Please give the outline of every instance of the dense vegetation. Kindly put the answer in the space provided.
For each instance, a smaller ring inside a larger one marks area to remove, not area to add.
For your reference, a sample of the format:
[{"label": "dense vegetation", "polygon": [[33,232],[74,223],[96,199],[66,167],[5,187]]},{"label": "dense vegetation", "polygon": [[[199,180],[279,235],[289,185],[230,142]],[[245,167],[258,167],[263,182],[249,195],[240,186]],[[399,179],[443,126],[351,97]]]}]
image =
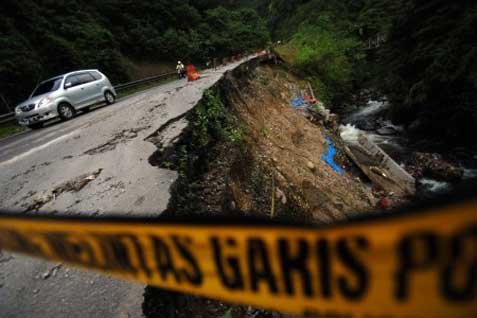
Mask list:
[{"label": "dense vegetation", "polygon": [[414,122],[411,128],[416,132],[457,143],[476,143],[474,138],[477,127],[477,3],[473,1],[433,1],[404,0],[388,36],[388,41],[381,53],[386,73],[381,76],[385,92],[394,106],[393,117],[404,122]]},{"label": "dense vegetation", "polygon": [[[17,103],[27,95],[40,80],[69,71],[82,68],[97,68],[103,71],[116,83],[128,80],[131,76],[132,62],[137,61],[146,61],[168,63],[173,67],[178,58],[186,62],[202,63],[212,58],[228,56],[263,46],[268,42],[269,37],[265,22],[247,3],[238,6],[235,1],[133,0],[111,0],[97,1],[75,0],[1,0],[0,5],[0,92],[10,104]],[[226,7],[218,6],[225,3]]]},{"label": "dense vegetation", "polygon": [[[391,115],[392,119],[410,125],[410,131],[424,136],[456,143],[465,142],[474,144],[473,135],[477,128],[477,37],[477,3],[470,1],[453,2],[437,0],[426,1],[412,0],[297,0],[293,1],[271,0],[268,4],[271,28],[275,39],[284,39],[287,44],[278,50],[297,68],[312,79],[322,98],[330,107],[349,102],[352,94],[363,88],[371,88],[388,97],[393,105]],[[367,40],[380,34],[385,41],[378,49],[364,50]]]},{"label": "dense vegetation", "polygon": [[[40,79],[77,68],[98,68],[106,72],[116,83],[131,78],[131,70],[137,61],[174,64],[175,58],[200,63],[215,57],[226,56],[265,45],[271,39],[285,43],[277,49],[287,61],[310,79],[324,102],[331,107],[353,102],[352,96],[364,88],[372,88],[389,98],[393,105],[392,118],[412,125],[415,131],[425,132],[438,138],[446,137],[462,140],[477,128],[476,90],[477,66],[477,3],[470,1],[453,2],[438,0],[423,1],[415,0],[179,0],[108,0],[93,2],[82,0],[3,0],[0,4],[0,93],[12,104],[24,97]],[[379,34],[386,40],[379,49],[365,50],[368,40]]]},{"label": "dense vegetation", "polygon": [[368,83],[375,75],[369,62],[364,46],[368,39],[386,31],[389,24],[393,1],[363,0],[332,1],[316,0],[288,1],[272,0],[269,6],[271,16],[270,23],[275,39],[284,39],[286,44],[277,49],[286,59],[310,78],[318,92],[323,102],[329,106],[339,105],[349,100],[350,96]]}]

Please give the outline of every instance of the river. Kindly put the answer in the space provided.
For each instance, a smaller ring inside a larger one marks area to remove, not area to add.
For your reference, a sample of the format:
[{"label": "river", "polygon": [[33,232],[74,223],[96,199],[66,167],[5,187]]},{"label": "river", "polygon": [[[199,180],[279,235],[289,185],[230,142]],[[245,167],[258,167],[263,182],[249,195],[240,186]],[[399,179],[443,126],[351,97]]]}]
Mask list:
[{"label": "river", "polygon": [[[409,159],[417,152],[426,152],[412,145],[406,134],[406,130],[404,126],[396,125],[389,120],[385,119],[386,113],[389,108],[388,102],[384,100],[379,101],[375,100],[369,100],[367,104],[346,116],[342,117],[340,129],[343,140],[348,141],[357,140],[359,134],[364,134],[378,145],[389,155],[405,169],[413,175],[413,169],[408,165]],[[471,180],[477,180],[477,158],[473,158],[464,160],[457,160],[453,163],[463,170],[463,175],[461,179],[453,182],[439,180],[424,176],[416,176],[417,197],[431,197],[448,192],[456,185],[464,181]]]}]

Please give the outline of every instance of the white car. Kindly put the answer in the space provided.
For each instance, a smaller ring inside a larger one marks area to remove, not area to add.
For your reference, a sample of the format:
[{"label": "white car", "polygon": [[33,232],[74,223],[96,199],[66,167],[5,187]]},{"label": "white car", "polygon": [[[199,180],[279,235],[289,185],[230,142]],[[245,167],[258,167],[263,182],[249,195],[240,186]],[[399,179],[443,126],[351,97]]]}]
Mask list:
[{"label": "white car", "polygon": [[35,88],[29,99],[18,105],[15,109],[15,115],[19,124],[27,126],[34,129],[41,128],[44,122],[59,117],[63,120],[67,120],[73,118],[78,110],[88,111],[90,106],[102,102],[109,104],[114,104],[117,95],[108,78],[103,74],[97,70],[83,70],[65,74],[52,78],[41,83]]}]

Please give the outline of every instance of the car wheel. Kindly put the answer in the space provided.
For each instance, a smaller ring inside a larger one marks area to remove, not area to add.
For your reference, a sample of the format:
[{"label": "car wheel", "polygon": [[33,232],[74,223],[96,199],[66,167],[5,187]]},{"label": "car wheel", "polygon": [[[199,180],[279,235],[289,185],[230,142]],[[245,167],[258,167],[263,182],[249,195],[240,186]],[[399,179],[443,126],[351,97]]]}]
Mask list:
[{"label": "car wheel", "polygon": [[43,127],[43,123],[36,123],[34,124],[29,125],[27,126],[31,129],[39,129]]},{"label": "car wheel", "polygon": [[58,106],[58,113],[61,119],[64,120],[68,120],[74,117],[75,113],[75,112],[74,108],[70,105],[65,103],[63,103]]},{"label": "car wheel", "polygon": [[114,93],[113,95],[110,91],[106,91],[104,95],[105,97],[106,103],[109,105],[113,104],[115,102],[115,98]]}]

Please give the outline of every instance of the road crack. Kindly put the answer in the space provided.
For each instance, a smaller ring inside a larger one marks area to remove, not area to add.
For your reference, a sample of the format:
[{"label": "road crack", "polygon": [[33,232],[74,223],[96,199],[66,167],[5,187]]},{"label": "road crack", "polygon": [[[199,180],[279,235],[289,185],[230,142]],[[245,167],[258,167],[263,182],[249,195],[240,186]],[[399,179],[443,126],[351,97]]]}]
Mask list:
[{"label": "road crack", "polygon": [[124,130],[117,134],[113,136],[110,140],[105,143],[101,145],[86,151],[83,155],[94,155],[114,150],[118,144],[123,143],[136,138],[140,132],[151,127],[149,126],[144,127],[129,129]]},{"label": "road crack", "polygon": [[97,179],[97,178],[101,173],[103,169],[99,169],[91,173],[84,174],[71,180],[64,183],[55,188],[51,191],[41,196],[37,196],[30,204],[25,206],[25,212],[37,211],[49,202],[53,201],[62,194],[66,192],[79,192],[91,182]]}]

